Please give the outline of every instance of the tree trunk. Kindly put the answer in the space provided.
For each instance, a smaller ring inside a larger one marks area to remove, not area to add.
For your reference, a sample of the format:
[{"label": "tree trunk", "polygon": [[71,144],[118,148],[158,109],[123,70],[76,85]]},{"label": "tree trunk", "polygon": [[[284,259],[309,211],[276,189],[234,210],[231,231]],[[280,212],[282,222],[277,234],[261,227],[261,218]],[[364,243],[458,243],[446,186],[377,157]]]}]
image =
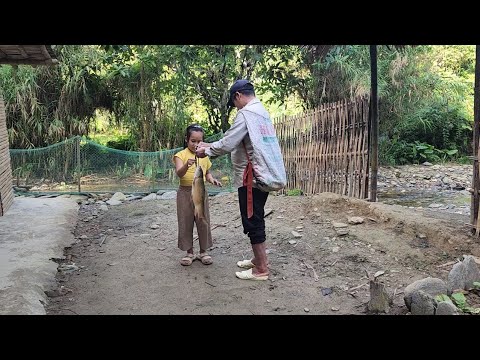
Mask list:
[{"label": "tree trunk", "polygon": [[370,280],[370,300],[368,304],[368,311],[372,313],[388,313],[390,308],[391,300],[388,294],[385,289],[385,284],[381,283],[376,280]]}]

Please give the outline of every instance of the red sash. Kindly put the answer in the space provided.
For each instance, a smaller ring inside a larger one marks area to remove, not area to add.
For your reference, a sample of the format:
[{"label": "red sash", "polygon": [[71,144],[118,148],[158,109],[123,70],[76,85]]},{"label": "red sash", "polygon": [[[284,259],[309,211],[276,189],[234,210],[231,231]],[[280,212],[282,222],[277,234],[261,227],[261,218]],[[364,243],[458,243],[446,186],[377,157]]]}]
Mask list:
[{"label": "red sash", "polygon": [[247,161],[247,165],[244,171],[243,176],[243,186],[247,186],[247,218],[251,218],[253,215],[253,166],[251,162],[244,142],[242,141],[246,153]]}]

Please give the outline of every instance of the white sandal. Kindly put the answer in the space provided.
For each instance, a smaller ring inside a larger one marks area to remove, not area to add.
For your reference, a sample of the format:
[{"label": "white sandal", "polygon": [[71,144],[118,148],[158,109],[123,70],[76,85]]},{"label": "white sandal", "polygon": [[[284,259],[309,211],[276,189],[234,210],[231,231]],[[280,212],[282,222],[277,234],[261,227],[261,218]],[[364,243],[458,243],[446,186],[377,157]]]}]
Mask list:
[{"label": "white sandal", "polygon": [[242,272],[236,272],[236,274],[237,278],[245,280],[257,280],[261,281],[264,280],[268,280],[268,275],[258,276],[257,276],[252,273],[252,269],[248,269],[250,270],[240,271]]},{"label": "white sandal", "polygon": [[254,267],[256,267],[255,266],[250,259],[245,260],[239,261],[238,260],[237,265],[238,267],[246,269],[250,269]]}]

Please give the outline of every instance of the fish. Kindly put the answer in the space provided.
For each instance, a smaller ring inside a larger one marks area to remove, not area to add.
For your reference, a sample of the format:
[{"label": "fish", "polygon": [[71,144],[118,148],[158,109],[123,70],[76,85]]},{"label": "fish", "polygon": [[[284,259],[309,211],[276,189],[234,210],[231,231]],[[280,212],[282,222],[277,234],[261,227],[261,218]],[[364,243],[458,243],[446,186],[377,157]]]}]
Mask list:
[{"label": "fish", "polygon": [[201,166],[197,165],[195,170],[194,177],[192,184],[192,198],[194,206],[194,215],[197,220],[201,220],[206,222],[205,213],[205,207],[206,191],[204,179],[204,175],[203,170]]}]

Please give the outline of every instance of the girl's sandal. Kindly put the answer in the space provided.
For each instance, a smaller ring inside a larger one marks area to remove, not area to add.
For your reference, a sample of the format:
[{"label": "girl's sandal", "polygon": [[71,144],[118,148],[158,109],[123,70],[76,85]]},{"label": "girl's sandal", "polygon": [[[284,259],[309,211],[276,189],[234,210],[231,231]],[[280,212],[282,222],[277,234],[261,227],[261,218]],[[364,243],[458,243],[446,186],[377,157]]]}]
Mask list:
[{"label": "girl's sandal", "polygon": [[213,263],[212,257],[206,253],[202,253],[204,254],[198,254],[197,257],[200,261],[201,259],[202,264],[207,265],[209,265]]},{"label": "girl's sandal", "polygon": [[197,257],[193,254],[188,254],[187,256],[183,257],[180,261],[181,265],[186,266],[190,266],[196,258]]}]

